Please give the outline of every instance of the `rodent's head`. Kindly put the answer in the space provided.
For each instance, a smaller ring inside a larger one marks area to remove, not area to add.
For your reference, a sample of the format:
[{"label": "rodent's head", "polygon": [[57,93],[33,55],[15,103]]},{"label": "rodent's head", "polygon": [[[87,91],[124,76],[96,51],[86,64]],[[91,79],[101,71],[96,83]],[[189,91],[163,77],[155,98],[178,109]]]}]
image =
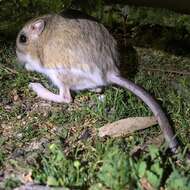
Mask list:
[{"label": "rodent's head", "polygon": [[[45,25],[45,21],[42,19],[36,19],[38,20],[34,20],[28,23],[22,28],[17,37],[16,42],[16,52],[19,59],[20,57],[19,55],[35,54],[35,50],[37,46],[38,42],[40,38],[40,36],[44,29]],[[20,61],[23,61],[21,58]]]}]

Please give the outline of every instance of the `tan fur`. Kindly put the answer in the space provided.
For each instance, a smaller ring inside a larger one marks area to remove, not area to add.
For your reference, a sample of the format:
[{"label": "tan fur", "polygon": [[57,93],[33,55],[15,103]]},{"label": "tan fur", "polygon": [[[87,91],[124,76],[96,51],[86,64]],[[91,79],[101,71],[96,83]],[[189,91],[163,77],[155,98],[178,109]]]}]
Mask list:
[{"label": "tan fur", "polygon": [[[117,53],[115,50],[116,42],[104,27],[104,26],[94,21],[90,21],[83,19],[79,20],[69,19],[63,17],[59,15],[45,15],[29,22],[24,26],[23,31],[27,31],[28,27],[29,26],[38,19],[42,19],[46,22],[44,30],[37,41],[30,43],[24,47],[19,43],[17,38],[17,49],[25,53],[29,53],[34,58],[40,59],[42,65],[47,68],[54,68],[61,67],[70,69],[72,67],[84,70],[85,71],[93,71],[95,67],[99,67],[104,70],[111,69],[115,68],[115,63],[110,59],[103,58],[103,61],[110,61],[109,65],[104,63],[100,60],[93,62],[92,59],[98,57],[97,54],[104,56],[109,52],[109,56],[117,59]],[[99,44],[96,43],[97,38],[101,38],[99,37],[103,38],[98,40],[102,41],[101,47],[98,47]],[[107,49],[107,43],[112,44],[113,50]],[[81,59],[84,59],[84,54],[86,54],[85,60],[81,61]],[[109,39],[109,41],[105,41],[105,39]],[[109,68],[109,67],[113,65],[113,68]],[[105,43],[105,45],[102,44]]]}]

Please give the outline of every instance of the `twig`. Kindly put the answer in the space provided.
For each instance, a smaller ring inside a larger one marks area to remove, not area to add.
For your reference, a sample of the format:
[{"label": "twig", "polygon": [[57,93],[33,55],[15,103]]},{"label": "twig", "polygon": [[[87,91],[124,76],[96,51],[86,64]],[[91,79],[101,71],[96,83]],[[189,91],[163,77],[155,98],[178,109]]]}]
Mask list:
[{"label": "twig", "polygon": [[[5,66],[1,65],[0,64],[0,68],[1,68],[7,72],[10,73],[15,74],[19,74],[19,72],[15,70]],[[32,76],[31,78],[35,80],[39,80],[39,78]]]},{"label": "twig", "polygon": [[160,72],[171,73],[183,75],[190,75],[190,72],[184,71],[169,70],[154,68],[149,68],[143,67],[140,69],[147,71],[152,71],[152,72],[156,71]]},{"label": "twig", "polygon": [[19,73],[15,70],[5,66],[1,65],[0,68],[1,68],[10,73],[17,74]]}]

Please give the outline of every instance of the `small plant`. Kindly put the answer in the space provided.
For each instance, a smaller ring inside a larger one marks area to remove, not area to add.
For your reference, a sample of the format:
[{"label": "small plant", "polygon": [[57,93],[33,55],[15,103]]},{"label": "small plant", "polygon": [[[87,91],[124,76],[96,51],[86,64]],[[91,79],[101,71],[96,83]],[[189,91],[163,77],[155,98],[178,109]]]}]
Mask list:
[{"label": "small plant", "polygon": [[162,178],[163,176],[163,168],[161,156],[159,153],[159,152],[158,148],[154,147],[155,146],[150,146],[149,149],[149,154],[146,155],[143,160],[139,161],[135,164],[136,172],[137,175],[139,180],[138,183],[138,184],[141,188],[142,184],[139,183],[143,178],[147,180],[151,185],[153,187],[157,189],[160,187]]},{"label": "small plant", "polygon": [[55,144],[51,144],[49,147],[49,155],[43,158],[41,163],[42,165],[41,169],[37,171],[34,171],[34,174],[35,178],[41,182],[50,186],[75,186],[79,187],[84,185],[86,181],[87,177],[86,173],[84,172],[84,168],[79,161],[76,160],[74,161],[67,159],[64,154],[59,147]]},{"label": "small plant", "polygon": [[129,163],[127,158],[126,155],[117,148],[113,148],[108,151],[108,153],[107,151],[103,157],[103,164],[98,174],[98,177],[100,180],[102,182],[108,187],[114,190],[120,189],[124,189],[128,182],[130,173]]},{"label": "small plant", "polygon": [[166,183],[166,187],[168,187],[165,189],[172,190],[189,190],[190,188],[190,180],[189,176],[186,176],[183,172],[179,173],[179,171],[175,170],[174,170],[169,177]]},{"label": "small plant", "polygon": [[4,189],[9,190],[11,190],[19,186],[20,184],[21,186],[21,182],[18,180],[14,178],[7,178],[4,184]]}]

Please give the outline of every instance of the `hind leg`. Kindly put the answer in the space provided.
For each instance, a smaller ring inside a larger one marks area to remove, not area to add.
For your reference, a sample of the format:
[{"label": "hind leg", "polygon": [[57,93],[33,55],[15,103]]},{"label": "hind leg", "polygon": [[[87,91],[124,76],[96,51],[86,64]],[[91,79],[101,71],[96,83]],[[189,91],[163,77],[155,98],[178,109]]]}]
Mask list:
[{"label": "hind leg", "polygon": [[62,103],[70,103],[72,102],[72,98],[70,93],[70,89],[68,87],[64,86],[59,89],[59,94],[55,94],[51,92],[42,85],[39,83],[30,83],[29,86],[35,93],[36,91],[37,96],[43,99],[55,102]]}]

